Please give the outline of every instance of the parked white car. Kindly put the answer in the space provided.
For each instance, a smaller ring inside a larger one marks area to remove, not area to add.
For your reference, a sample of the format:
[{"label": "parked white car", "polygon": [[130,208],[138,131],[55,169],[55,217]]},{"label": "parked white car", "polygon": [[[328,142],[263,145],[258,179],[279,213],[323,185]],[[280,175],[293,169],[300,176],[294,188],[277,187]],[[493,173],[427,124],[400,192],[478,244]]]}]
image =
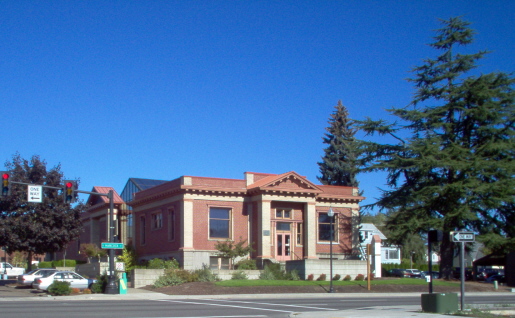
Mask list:
[{"label": "parked white car", "polygon": [[60,281],[69,282],[71,288],[75,288],[82,289],[91,288],[91,285],[96,282],[96,279],[91,279],[85,278],[78,274],[74,272],[68,271],[59,271],[52,273],[46,277],[36,278],[33,284],[33,287],[40,290],[48,290],[48,287],[55,281]]},{"label": "parked white car", "polygon": [[27,273],[22,275],[18,275],[18,277],[17,282],[26,286],[32,286],[34,280],[41,277],[45,277],[53,273],[58,271],[57,269],[45,268],[41,269],[39,269],[33,270]]},{"label": "parked white car", "polygon": [[17,267],[15,267],[8,263],[2,262],[0,262],[0,275],[2,275],[6,274],[8,277],[21,275],[25,273],[25,268]]}]

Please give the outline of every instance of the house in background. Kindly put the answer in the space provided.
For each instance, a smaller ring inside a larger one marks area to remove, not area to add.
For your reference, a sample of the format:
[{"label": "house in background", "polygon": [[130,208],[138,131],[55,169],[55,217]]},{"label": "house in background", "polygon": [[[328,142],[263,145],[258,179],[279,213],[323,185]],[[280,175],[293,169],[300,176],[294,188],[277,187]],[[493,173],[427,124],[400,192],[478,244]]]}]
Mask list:
[{"label": "house in background", "polygon": [[362,223],[360,230],[360,235],[362,239],[360,246],[363,254],[365,254],[367,244],[371,244],[373,239],[374,235],[378,235],[381,241],[381,264],[401,264],[401,249],[397,246],[389,246],[386,242],[387,238],[374,224],[370,223]]},{"label": "house in background", "polygon": [[133,245],[139,258],[149,260],[154,258],[177,259],[184,269],[196,269],[208,264],[212,268],[228,268],[228,261],[217,256],[216,243],[229,240],[236,242],[246,240],[255,251],[250,255],[260,266],[267,262],[285,262],[289,260],[329,258],[331,219],[326,215],[331,207],[335,214],[333,225],[333,259],[357,259],[359,251],[359,237],[358,232],[359,202],[365,198],[358,195],[358,189],[353,187],[316,185],[294,171],[281,174],[245,173],[245,179],[231,179],[184,176],[137,193],[128,205],[132,207],[134,226]]}]

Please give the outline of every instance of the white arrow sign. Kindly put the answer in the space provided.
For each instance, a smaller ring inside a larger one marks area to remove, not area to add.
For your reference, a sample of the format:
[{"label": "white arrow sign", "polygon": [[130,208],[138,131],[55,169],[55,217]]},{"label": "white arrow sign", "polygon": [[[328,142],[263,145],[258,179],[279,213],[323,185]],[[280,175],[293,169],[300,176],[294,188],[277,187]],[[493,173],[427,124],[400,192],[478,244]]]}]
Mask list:
[{"label": "white arrow sign", "polygon": [[475,234],[472,232],[451,232],[451,235],[453,242],[475,242]]},{"label": "white arrow sign", "polygon": [[28,199],[27,197],[28,202],[41,203],[42,201],[42,186],[36,185],[28,185],[28,192],[27,190]]}]

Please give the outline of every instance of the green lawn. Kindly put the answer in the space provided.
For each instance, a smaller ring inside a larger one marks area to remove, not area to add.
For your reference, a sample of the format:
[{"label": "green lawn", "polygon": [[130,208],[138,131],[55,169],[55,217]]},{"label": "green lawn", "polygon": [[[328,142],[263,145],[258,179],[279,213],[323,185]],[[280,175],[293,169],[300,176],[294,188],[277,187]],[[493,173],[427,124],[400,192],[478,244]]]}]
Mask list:
[{"label": "green lawn", "polygon": [[[297,281],[283,280],[227,280],[225,281],[216,282],[216,285],[230,287],[241,287],[264,286],[308,286],[329,285],[330,281],[311,281],[301,280]],[[379,279],[370,281],[372,286],[377,285],[427,285],[428,283],[422,279],[401,278],[397,279]],[[347,286],[368,284],[366,280],[364,281],[333,281],[333,286]],[[433,286],[459,286],[460,282],[453,282],[437,280],[433,280]]]}]

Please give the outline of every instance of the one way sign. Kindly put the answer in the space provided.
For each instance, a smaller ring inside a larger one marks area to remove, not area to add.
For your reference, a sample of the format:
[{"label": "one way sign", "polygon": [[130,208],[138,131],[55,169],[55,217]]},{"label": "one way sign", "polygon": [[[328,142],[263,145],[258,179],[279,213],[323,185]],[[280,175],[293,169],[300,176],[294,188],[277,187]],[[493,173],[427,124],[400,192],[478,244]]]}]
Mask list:
[{"label": "one way sign", "polygon": [[28,185],[28,190],[27,194],[28,198],[28,202],[41,203],[42,201],[42,186],[38,185]]},{"label": "one way sign", "polygon": [[463,232],[455,231],[450,233],[451,235],[453,243],[454,242],[475,242],[475,236],[474,232]]}]

